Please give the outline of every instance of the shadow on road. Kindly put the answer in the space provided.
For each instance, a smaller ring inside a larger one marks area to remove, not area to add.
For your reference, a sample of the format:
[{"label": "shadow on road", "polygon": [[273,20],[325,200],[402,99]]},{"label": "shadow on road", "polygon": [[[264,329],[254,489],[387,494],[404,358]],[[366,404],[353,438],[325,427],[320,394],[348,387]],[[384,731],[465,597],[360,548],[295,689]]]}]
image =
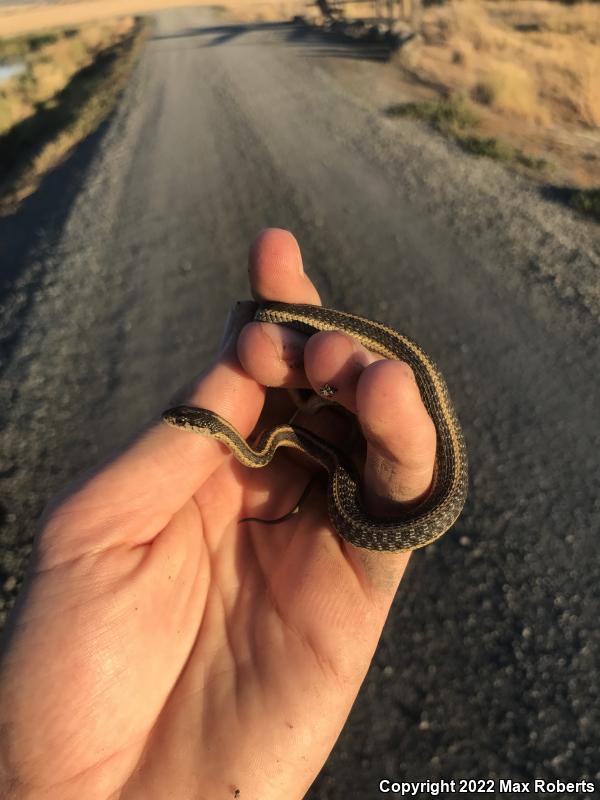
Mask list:
[{"label": "shadow on road", "polygon": [[[370,36],[355,37],[341,30],[332,29],[328,30],[306,25],[283,22],[253,23],[190,28],[170,34],[158,35],[151,41],[161,41],[185,38],[207,40],[200,43],[199,47],[213,47],[223,45],[248,34],[265,33],[275,33],[271,39],[260,39],[261,47],[270,44],[275,46],[286,45],[303,49],[301,54],[310,57],[327,57],[368,60],[385,62],[405,42],[393,37]],[[247,44],[255,47],[257,41],[237,41],[236,46]]]},{"label": "shadow on road", "polygon": [[570,208],[582,215],[586,215],[600,222],[600,189],[583,189],[571,186],[549,184],[541,187],[540,192],[543,198],[550,201]]},{"label": "shadow on road", "polygon": [[36,191],[22,202],[18,210],[11,214],[0,218],[0,263],[2,267],[0,282],[0,308],[2,312],[2,325],[0,329],[0,376],[10,359],[10,355],[18,341],[23,321],[26,317],[35,293],[42,286],[44,259],[54,248],[101,140],[110,125],[110,116],[96,132],[79,145],[64,163],[45,177]]}]

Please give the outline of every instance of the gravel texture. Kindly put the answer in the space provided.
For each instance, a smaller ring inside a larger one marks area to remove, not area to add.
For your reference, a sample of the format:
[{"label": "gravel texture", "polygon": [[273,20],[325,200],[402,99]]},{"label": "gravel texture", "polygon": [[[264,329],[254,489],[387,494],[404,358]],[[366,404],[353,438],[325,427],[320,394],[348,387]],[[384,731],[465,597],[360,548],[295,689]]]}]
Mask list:
[{"label": "gravel texture", "polygon": [[377,798],[379,779],[486,778],[592,780],[600,788],[599,580],[598,403],[599,229],[540,196],[539,189],[491,162],[471,158],[416,123],[387,120],[371,97],[347,88],[369,52],[334,43],[293,25],[227,26],[207,10],[187,9],[162,14],[117,112],[14,216],[0,221],[1,281],[0,612],[4,617],[19,591],[38,514],[48,499],[74,477],[122,444],[206,363],[216,344],[229,303],[246,295],[246,251],[255,233],[267,224],[292,229],[302,245],[306,266],[328,304],[384,320],[416,339],[444,370],[466,433],[471,463],[471,492],[465,512],[451,534],[414,556],[349,723],[309,795],[310,799]]}]

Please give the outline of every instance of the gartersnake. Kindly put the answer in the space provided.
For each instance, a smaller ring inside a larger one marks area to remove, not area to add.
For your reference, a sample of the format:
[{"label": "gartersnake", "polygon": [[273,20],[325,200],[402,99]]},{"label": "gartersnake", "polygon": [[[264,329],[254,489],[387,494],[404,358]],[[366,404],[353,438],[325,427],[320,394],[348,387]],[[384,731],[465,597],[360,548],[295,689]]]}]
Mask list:
[{"label": "gartersnake", "polygon": [[466,448],[462,432],[441,373],[417,344],[388,326],[353,314],[317,306],[268,302],[257,306],[254,321],[281,324],[310,335],[318,331],[338,330],[354,338],[372,352],[385,358],[404,361],[412,368],[425,406],[436,428],[437,444],[433,483],[427,498],[415,509],[400,512],[396,518],[381,518],[368,514],[361,501],[359,480],[355,469],[338,449],[312,432],[295,425],[281,425],[263,434],[254,450],[236,429],[218,415],[205,409],[180,406],[164,411],[163,418],[168,424],[214,438],[224,443],[242,464],[249,467],[263,467],[270,463],[277,448],[285,446],[299,449],[324,467],[329,474],[328,493],[328,514],[337,533],[352,544],[372,550],[401,552],[425,546],[445,533],[459,516],[466,498],[468,481]]}]

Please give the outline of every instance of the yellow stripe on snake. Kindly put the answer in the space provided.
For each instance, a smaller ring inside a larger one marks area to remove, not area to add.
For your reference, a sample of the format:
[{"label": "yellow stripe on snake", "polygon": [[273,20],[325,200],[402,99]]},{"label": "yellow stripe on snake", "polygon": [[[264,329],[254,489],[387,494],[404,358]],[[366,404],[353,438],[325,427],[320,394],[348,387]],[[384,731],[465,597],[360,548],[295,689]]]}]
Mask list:
[{"label": "yellow stripe on snake", "polygon": [[348,458],[334,446],[315,434],[299,426],[288,424],[279,426],[263,434],[254,450],[235,428],[217,414],[205,409],[181,406],[165,411],[162,418],[168,424],[214,438],[225,444],[244,466],[258,468],[268,465],[279,447],[290,447],[300,450],[328,471],[328,514],[337,533],[351,544],[372,550],[400,552],[420,548],[434,541],[451,527],[461,512],[466,499],[468,479],[467,457],[464,438],[442,375],[428,356],[413,341],[386,325],[349,313],[312,305],[267,302],[258,306],[253,320],[284,325],[309,335],[319,331],[340,331],[354,338],[372,352],[385,358],[404,361],[412,368],[425,406],[436,428],[437,444],[433,483],[427,498],[417,507],[407,511],[400,510],[396,518],[373,516],[366,511],[361,498],[359,477]]}]

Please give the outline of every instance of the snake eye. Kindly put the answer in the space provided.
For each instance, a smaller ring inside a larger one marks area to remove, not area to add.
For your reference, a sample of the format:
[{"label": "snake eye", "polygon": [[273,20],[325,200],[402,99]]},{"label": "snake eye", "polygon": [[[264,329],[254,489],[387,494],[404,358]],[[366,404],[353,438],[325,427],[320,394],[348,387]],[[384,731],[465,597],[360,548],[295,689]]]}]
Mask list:
[{"label": "snake eye", "polygon": [[181,425],[183,418],[182,414],[176,412],[172,410],[166,410],[162,416],[164,421],[170,424],[175,425]]}]

